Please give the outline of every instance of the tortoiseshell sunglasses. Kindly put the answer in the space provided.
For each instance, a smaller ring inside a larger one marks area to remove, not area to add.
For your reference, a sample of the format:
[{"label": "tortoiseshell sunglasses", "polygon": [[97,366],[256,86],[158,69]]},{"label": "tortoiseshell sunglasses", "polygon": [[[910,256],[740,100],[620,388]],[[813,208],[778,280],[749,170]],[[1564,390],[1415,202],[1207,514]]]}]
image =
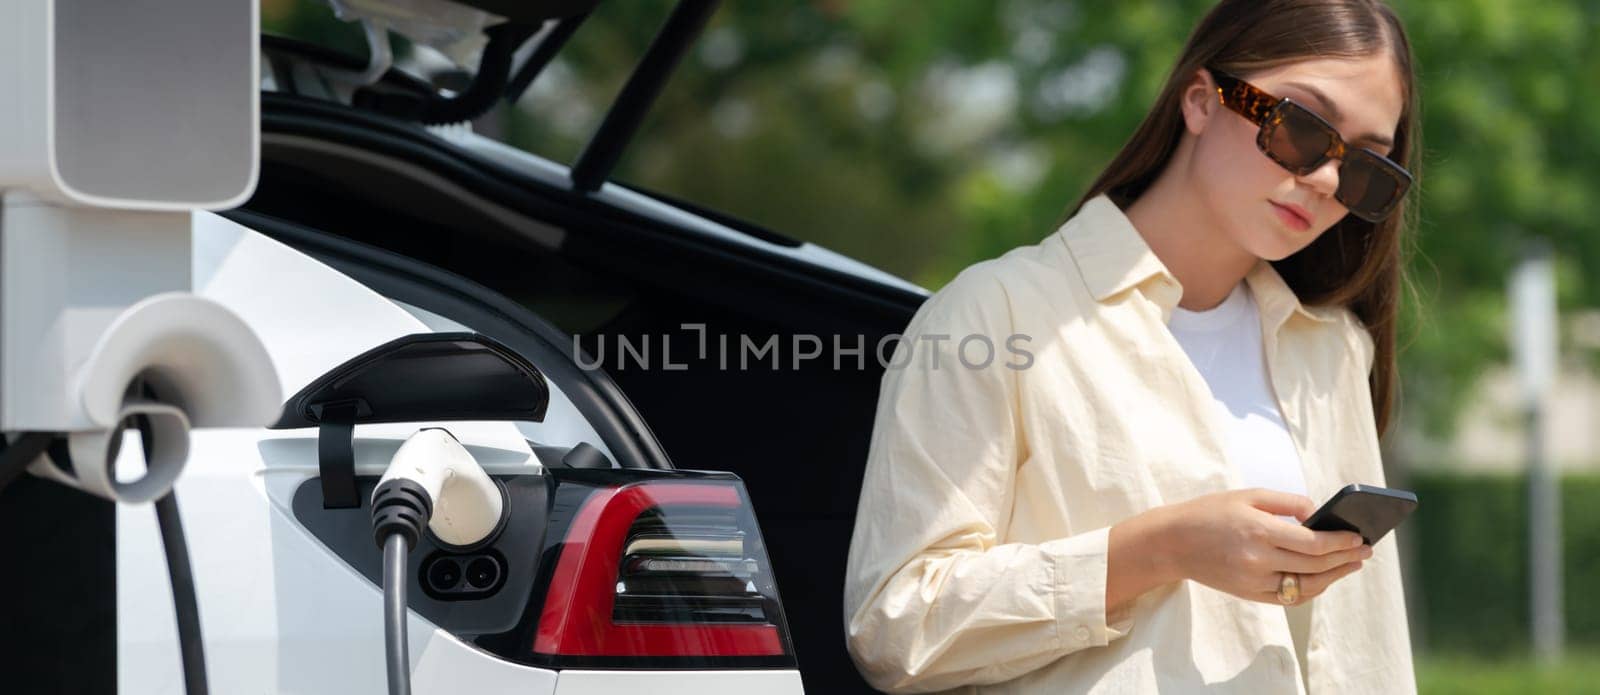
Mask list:
[{"label": "tortoiseshell sunglasses", "polygon": [[1303,176],[1316,170],[1330,158],[1340,159],[1339,184],[1334,197],[1352,213],[1365,220],[1376,222],[1389,215],[1407,192],[1413,180],[1411,174],[1391,160],[1367,148],[1350,148],[1329,122],[1290,98],[1277,98],[1228,73],[1208,68],[1217,83],[1221,103],[1261,127],[1256,142],[1263,153],[1296,176]]}]

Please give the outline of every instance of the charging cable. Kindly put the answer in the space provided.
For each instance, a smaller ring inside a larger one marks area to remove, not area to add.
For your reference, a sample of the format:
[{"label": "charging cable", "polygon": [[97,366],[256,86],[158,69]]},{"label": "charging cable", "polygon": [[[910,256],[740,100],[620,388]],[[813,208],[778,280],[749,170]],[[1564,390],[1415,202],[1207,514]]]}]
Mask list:
[{"label": "charging cable", "polygon": [[[172,591],[179,642],[184,690],[189,695],[206,695],[208,691],[204,652],[194,576],[175,492],[169,489],[154,501]],[[51,432],[24,432],[10,442],[0,435],[0,492],[40,457],[48,454],[48,465],[62,471],[75,469],[69,461],[71,456],[65,435]],[[145,456],[155,451],[155,428],[146,414],[132,415],[110,434],[113,447],[107,454],[105,465],[109,469],[117,457],[116,443],[120,443],[124,427],[131,426],[138,431]]]},{"label": "charging cable", "polygon": [[398,449],[374,491],[371,506],[375,542],[383,553],[383,579],[386,661],[390,695],[410,695],[406,594],[408,557],[427,526],[444,546],[471,546],[484,542],[500,527],[506,514],[502,492],[469,452],[447,430],[427,427],[414,434]]}]

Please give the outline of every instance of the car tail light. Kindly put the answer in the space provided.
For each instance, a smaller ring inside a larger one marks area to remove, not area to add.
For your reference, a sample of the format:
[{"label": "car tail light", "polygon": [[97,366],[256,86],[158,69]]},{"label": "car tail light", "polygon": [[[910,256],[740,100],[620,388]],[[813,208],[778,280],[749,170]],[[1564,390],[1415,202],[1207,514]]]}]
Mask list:
[{"label": "car tail light", "polygon": [[564,533],[540,615],[532,651],[549,657],[621,657],[678,659],[700,664],[741,658],[794,663],[772,571],[748,501],[737,479],[707,479],[660,479],[596,488],[579,505]]}]

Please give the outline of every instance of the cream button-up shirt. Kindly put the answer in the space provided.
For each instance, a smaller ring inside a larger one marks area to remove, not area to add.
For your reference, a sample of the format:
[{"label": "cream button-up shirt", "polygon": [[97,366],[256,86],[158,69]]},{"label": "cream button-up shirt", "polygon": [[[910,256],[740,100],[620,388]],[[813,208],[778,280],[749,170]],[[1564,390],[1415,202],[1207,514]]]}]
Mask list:
[{"label": "cream button-up shirt", "polygon": [[[849,652],[870,684],[893,693],[950,690],[973,693],[1413,693],[1415,684],[1395,534],[1380,539],[1362,569],[1336,582],[1320,596],[1292,609],[1238,598],[1188,579],[1156,588],[1107,615],[1105,593],[1108,527],[1144,510],[1242,486],[1221,439],[1225,431],[1206,384],[1165,326],[1183,290],[1116,205],[1102,194],[1042,241],[968,267],[916,310],[883,377],[847,568],[844,608]],[[1345,307],[1304,307],[1270,264],[1262,261],[1245,278],[1258,302],[1269,379],[1302,465],[1310,499],[1318,505],[1347,483],[1385,484],[1368,383],[1374,352],[1372,338]],[[1290,622],[1304,625],[1304,653],[1297,653]]]}]

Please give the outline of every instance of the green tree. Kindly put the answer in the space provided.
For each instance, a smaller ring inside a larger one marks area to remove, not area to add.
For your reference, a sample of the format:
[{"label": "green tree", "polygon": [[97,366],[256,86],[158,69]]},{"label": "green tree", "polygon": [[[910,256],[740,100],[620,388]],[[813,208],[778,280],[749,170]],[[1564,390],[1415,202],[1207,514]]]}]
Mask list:
[{"label": "green tree", "polygon": [[[1143,117],[1196,20],[1213,4],[1210,0],[743,0],[724,3],[652,111],[615,175],[621,181],[731,212],[782,233],[818,243],[934,288],[965,266],[1046,236]],[[1593,233],[1600,177],[1600,3],[1594,0],[1460,1],[1393,0],[1410,33],[1421,82],[1424,149],[1412,275],[1416,289],[1402,328],[1403,425],[1445,434],[1480,371],[1506,356],[1505,277],[1530,238],[1551,240],[1562,262],[1561,302],[1566,309],[1600,305],[1600,283],[1587,283],[1586,272],[1600,266],[1600,234]],[[558,161],[572,162],[672,6],[667,2],[605,2],[505,120],[511,142]],[[280,15],[268,22],[359,46],[359,32],[326,27],[326,8],[314,19],[306,0],[267,0]]]}]

